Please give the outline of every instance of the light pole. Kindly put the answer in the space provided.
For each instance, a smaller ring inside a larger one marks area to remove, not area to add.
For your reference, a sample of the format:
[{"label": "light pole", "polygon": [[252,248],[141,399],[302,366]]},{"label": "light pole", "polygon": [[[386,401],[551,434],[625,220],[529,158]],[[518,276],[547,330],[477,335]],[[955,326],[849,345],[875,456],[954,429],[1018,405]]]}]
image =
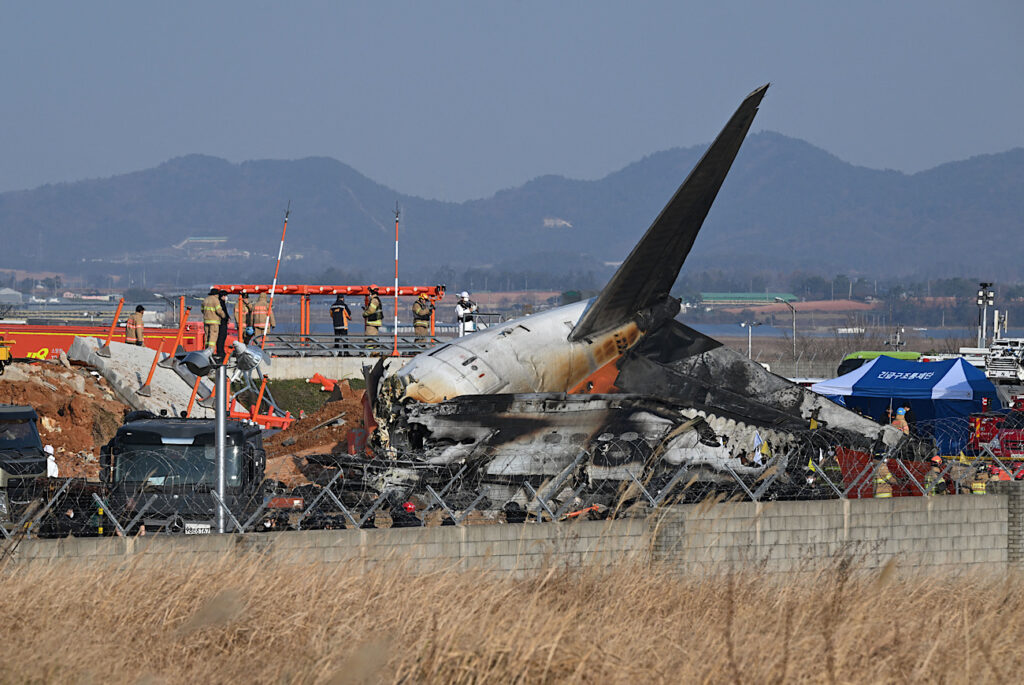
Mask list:
[{"label": "light pole", "polygon": [[178,325],[180,322],[178,318],[179,314],[174,303],[170,298],[159,293],[154,292],[153,296],[163,300],[168,303],[170,311],[172,315],[172,319],[175,325]]},{"label": "light pole", "polygon": [[792,327],[793,349],[794,362],[797,357],[796,334],[796,311],[794,306],[788,301],[781,297],[775,297],[774,300],[784,304],[791,310],[792,316]]},{"label": "light pole", "polygon": [[223,360],[219,364],[214,361],[211,347],[204,350],[192,352],[185,356],[183,362],[190,371],[200,377],[208,375],[211,369],[215,369],[215,447],[217,482],[216,490],[219,500],[217,508],[217,533],[224,533],[226,529],[225,517],[226,477],[226,451],[227,391],[226,368]]},{"label": "light pole", "polygon": [[978,347],[984,347],[987,343],[987,307],[994,304],[994,291],[989,289],[994,283],[980,282],[977,297],[977,304],[979,307],[979,322]]},{"label": "light pole", "polygon": [[753,327],[762,325],[762,322],[742,322],[738,325],[747,328],[748,336],[748,358],[752,358],[752,331]]}]

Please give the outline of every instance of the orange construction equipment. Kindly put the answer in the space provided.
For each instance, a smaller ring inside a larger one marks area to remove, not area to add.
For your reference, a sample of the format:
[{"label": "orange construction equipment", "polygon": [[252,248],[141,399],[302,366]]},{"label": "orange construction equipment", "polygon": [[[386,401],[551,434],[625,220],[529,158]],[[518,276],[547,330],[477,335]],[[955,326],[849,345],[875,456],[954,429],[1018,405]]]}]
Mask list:
[{"label": "orange construction equipment", "polygon": [[124,297],[120,298],[120,299],[104,345],[97,350],[97,354],[100,356],[109,358],[111,355],[109,347],[115,329],[124,303]]},{"label": "orange construction equipment", "polygon": [[[165,359],[158,363],[163,368],[173,368],[176,353],[181,343],[185,328],[188,322],[188,317],[191,307],[184,309],[184,315],[180,317],[178,332],[172,347],[170,355]],[[162,349],[162,341],[161,343],[161,351]]]},{"label": "orange construction equipment", "polygon": [[196,395],[202,381],[201,377],[197,377],[191,393],[187,407],[185,418],[188,418],[190,415],[195,402]]},{"label": "orange construction equipment", "polygon": [[320,384],[322,391],[332,392],[338,382],[337,380],[328,378],[319,373],[315,373],[311,378],[307,379],[307,383],[313,383]]},{"label": "orange construction equipment", "polygon": [[150,385],[156,368],[163,350],[164,343],[162,340],[160,346],[154,357],[149,373],[145,382],[136,393],[138,394],[147,397],[151,396]]}]

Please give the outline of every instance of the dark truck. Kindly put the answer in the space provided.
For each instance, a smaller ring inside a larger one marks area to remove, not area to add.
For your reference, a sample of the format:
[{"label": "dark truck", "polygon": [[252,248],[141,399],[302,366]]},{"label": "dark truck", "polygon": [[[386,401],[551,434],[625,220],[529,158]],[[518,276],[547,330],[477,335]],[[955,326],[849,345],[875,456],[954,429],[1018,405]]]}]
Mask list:
[{"label": "dark truck", "polygon": [[37,426],[38,415],[31,406],[0,405],[0,520],[17,521],[22,510],[37,496],[38,479],[47,475],[47,463]]},{"label": "dark truck", "polygon": [[[213,495],[217,488],[216,423],[215,419],[187,419],[158,417],[147,412],[138,412],[120,427],[111,441],[101,448],[100,477],[110,510],[124,527],[155,496],[129,534],[137,533],[143,524],[149,533],[158,531],[191,534],[207,534],[216,530],[217,505]],[[228,421],[226,425],[226,503],[232,514],[242,523],[262,504],[265,494],[270,494],[264,483],[265,454],[259,425],[247,422]]]}]

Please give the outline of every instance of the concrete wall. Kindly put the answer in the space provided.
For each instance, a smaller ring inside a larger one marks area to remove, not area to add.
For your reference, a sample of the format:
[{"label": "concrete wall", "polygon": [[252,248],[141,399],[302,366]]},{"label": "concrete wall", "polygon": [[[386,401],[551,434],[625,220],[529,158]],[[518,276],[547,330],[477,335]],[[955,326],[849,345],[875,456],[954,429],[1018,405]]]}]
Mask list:
[{"label": "concrete wall", "polygon": [[[273,380],[308,379],[318,372],[326,377],[338,380],[349,378],[363,379],[362,365],[372,366],[376,362],[376,358],[370,357],[273,357],[267,372],[268,377]],[[402,367],[411,358],[405,357],[387,357],[388,368],[394,371]]]},{"label": "concrete wall", "polygon": [[246,535],[156,536],[126,539],[92,538],[23,541],[17,548],[16,559],[25,564],[48,563],[62,559],[85,559],[113,561],[130,558],[140,566],[187,566],[198,561],[216,561],[233,554],[258,553],[297,563],[325,562],[371,564],[405,559],[414,569],[425,570],[441,567],[528,570],[555,564],[574,566],[609,563],[621,559],[646,559],[650,549],[647,522],[639,519],[612,521],[581,521],[568,524],[480,525],[449,527],[259,533]]},{"label": "concrete wall", "polygon": [[195,537],[154,536],[132,539],[25,540],[17,547],[16,558],[26,564],[48,563],[60,559],[131,559],[140,565],[180,565],[237,554],[258,553],[288,561],[374,564],[403,557],[418,569],[442,567],[526,570],[552,564],[574,566],[603,564],[622,559],[663,562],[690,574],[752,566],[772,571],[810,570],[841,555],[852,557],[860,566],[877,567],[896,557],[902,567],[916,566],[935,571],[1002,570],[1015,561],[1011,551],[1021,549],[1021,528],[1011,528],[1011,518],[1024,516],[1024,483],[1009,483],[1013,490],[1002,494],[882,499],[681,505],[664,509],[646,519],[514,525],[501,524],[417,529],[314,531]]},{"label": "concrete wall", "polygon": [[701,510],[701,504],[669,510],[655,539],[655,555],[690,572],[710,571],[726,566],[759,566],[768,570],[791,571],[814,565],[814,560],[828,559],[840,554],[852,557],[861,567],[878,567],[897,557],[901,565],[938,570],[1005,569],[1008,559],[1008,509],[1006,496],[960,496],[835,500],[727,504]]}]

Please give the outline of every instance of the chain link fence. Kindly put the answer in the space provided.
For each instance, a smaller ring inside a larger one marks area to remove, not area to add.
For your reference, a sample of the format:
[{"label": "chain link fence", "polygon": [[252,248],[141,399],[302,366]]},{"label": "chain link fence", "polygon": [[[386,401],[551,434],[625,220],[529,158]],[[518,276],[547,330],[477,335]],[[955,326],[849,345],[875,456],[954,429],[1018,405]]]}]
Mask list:
[{"label": "chain link fence", "polygon": [[314,482],[291,488],[263,477],[262,465],[247,459],[244,450],[229,450],[226,467],[226,497],[222,502],[216,492],[216,462],[213,446],[196,446],[192,454],[171,458],[159,448],[139,454],[130,464],[115,465],[104,482],[49,478],[27,479],[0,495],[0,532],[7,551],[23,537],[182,535],[215,533],[218,508],[224,510],[227,532],[249,534],[263,531],[535,522],[648,515],[652,509],[679,503],[940,496],[983,495],[990,480],[1024,479],[1024,448],[1004,436],[977,445],[964,420],[919,421],[915,432],[894,447],[853,446],[827,429],[780,433],[764,429],[764,439],[745,446],[707,433],[685,450],[666,449],[666,443],[634,435],[603,435],[590,444],[564,449],[486,447],[453,464],[429,463],[422,453],[317,455],[315,459],[322,465]]}]

